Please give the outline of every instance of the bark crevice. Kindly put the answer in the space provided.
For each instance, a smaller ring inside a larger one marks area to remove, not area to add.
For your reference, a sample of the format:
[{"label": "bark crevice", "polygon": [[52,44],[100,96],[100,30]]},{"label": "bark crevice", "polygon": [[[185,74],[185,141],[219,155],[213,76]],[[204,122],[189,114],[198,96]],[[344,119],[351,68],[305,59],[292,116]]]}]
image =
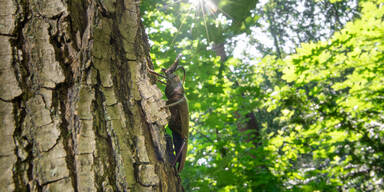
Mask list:
[{"label": "bark crevice", "polygon": [[[17,158],[16,163],[12,166],[14,167],[13,176],[13,181],[15,185],[15,191],[27,191],[29,188],[28,181],[32,180],[32,163],[33,159],[32,150],[32,144],[28,142],[28,139],[24,136],[22,136],[22,125],[26,116],[26,111],[23,105],[23,94],[13,99],[13,112],[15,124],[15,129],[13,134],[13,138],[15,145],[15,154]],[[26,179],[24,173],[28,173]]]},{"label": "bark crevice", "polygon": [[69,87],[67,83],[63,83],[57,86],[57,100],[59,104],[61,120],[61,124],[59,126],[63,140],[62,140],[66,154],[66,161],[67,167],[69,171],[69,175],[71,178],[72,185],[75,192],[79,191],[78,190],[77,185],[78,187],[77,178],[77,169],[75,161],[75,152],[73,149],[74,145],[75,145],[72,138],[72,131],[74,130],[69,129],[70,123],[68,122],[67,111],[68,110],[66,106],[67,105],[65,102],[67,98],[68,92]]},{"label": "bark crevice", "polygon": [[[103,190],[107,185],[115,191],[117,191],[118,188],[115,176],[114,178],[116,167],[116,160],[113,147],[112,139],[107,129],[108,129],[107,121],[105,117],[106,112],[103,103],[105,102],[105,98],[103,93],[100,89],[102,85],[100,77],[99,70],[95,69],[96,73],[96,83],[92,86],[95,91],[95,98],[92,102],[94,112],[93,115],[94,130],[96,137],[96,146],[98,153],[98,155],[94,157],[96,163],[100,166],[105,168],[104,172],[100,171],[95,171],[95,176],[96,186],[99,190]],[[106,183],[106,177],[109,180]]]}]

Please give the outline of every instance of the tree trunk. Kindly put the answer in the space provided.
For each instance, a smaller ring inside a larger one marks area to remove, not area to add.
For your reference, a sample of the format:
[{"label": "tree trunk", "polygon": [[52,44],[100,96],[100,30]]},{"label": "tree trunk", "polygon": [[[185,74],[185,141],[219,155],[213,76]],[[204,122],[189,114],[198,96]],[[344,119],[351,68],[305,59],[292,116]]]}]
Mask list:
[{"label": "tree trunk", "polygon": [[146,68],[146,63],[149,58],[149,47],[141,21],[138,3],[133,0],[74,0],[70,1],[54,0],[0,0],[0,135],[0,191],[167,191],[182,191],[180,180],[168,159],[164,130],[169,114],[168,109],[162,109],[165,104],[160,90],[150,82]]}]

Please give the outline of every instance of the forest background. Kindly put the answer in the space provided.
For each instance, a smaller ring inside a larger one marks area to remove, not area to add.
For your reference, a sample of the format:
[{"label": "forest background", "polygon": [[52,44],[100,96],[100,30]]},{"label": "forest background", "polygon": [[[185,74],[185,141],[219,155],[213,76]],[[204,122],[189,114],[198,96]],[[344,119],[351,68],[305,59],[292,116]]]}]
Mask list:
[{"label": "forest background", "polygon": [[295,1],[275,0],[268,1],[248,0],[146,0],[141,3],[142,18],[148,33],[151,46],[151,58],[157,71],[173,62],[179,53],[184,54],[181,62],[187,72],[185,87],[190,109],[190,134],[189,149],[186,166],[181,175],[185,191],[383,191],[384,154],[384,0],[299,0]]}]

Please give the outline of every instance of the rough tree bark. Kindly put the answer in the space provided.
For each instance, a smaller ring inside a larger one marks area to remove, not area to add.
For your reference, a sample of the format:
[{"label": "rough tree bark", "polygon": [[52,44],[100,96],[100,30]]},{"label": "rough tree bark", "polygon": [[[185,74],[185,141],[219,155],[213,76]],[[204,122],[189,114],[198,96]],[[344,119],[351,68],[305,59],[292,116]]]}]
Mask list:
[{"label": "rough tree bark", "polygon": [[146,70],[149,48],[139,14],[138,2],[127,0],[0,0],[0,163],[0,191],[164,191],[182,191],[180,180],[169,163],[163,129],[167,122],[169,110],[160,108],[165,105],[161,92],[151,81]]}]

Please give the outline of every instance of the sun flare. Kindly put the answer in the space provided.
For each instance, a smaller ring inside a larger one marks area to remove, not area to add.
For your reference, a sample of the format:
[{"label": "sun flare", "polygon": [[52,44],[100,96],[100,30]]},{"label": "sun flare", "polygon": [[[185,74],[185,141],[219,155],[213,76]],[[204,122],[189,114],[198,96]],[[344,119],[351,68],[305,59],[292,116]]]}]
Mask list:
[{"label": "sun flare", "polygon": [[188,0],[189,3],[193,5],[193,7],[197,10],[195,11],[200,11],[204,13],[205,14],[214,14],[217,10],[217,6],[210,0]]}]

